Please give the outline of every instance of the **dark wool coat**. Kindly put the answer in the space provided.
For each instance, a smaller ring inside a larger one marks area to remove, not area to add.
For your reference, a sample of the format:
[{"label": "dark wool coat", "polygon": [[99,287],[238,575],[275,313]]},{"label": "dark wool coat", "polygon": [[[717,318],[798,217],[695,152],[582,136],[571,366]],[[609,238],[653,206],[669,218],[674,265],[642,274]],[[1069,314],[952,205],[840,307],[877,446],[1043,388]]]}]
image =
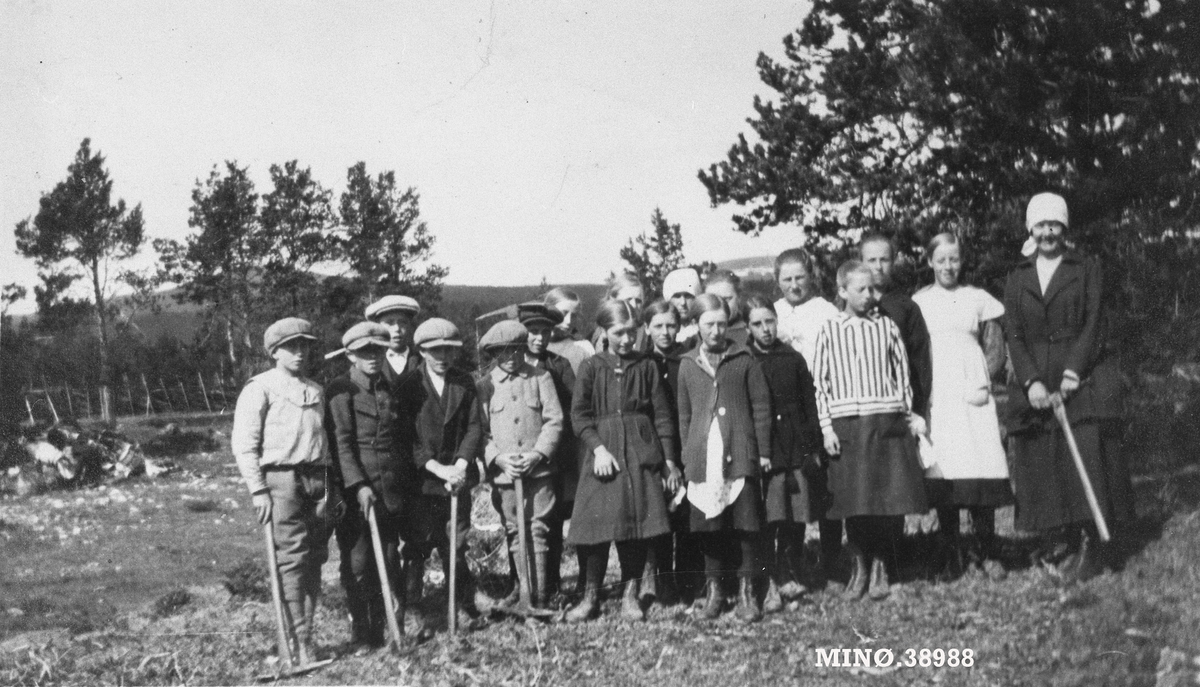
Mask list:
[{"label": "dark wool coat", "polygon": [[468,464],[468,487],[478,483],[478,471],[476,459],[482,454],[484,437],[482,413],[474,382],[469,375],[452,368],[447,372],[443,392],[440,398],[423,363],[412,375],[405,375],[399,394],[400,403],[411,419],[414,441],[412,455],[415,473],[420,475],[420,489],[423,494],[446,497],[445,482],[424,468],[430,459],[444,465],[452,465],[460,459]]},{"label": "dark wool coat", "polygon": [[398,514],[415,491],[416,478],[411,457],[412,436],[398,417],[396,394],[381,374],[373,383],[355,367],[333,380],[326,388],[327,407],[326,426],[329,436],[329,444],[338,462],[347,491],[352,493],[358,486],[369,483],[388,511]]},{"label": "dark wool coat", "polygon": [[[664,387],[671,413],[671,420],[674,431],[675,445],[677,449],[681,444],[678,429],[678,407],[677,403],[678,375],[682,355],[691,348],[678,343],[676,346],[664,354],[655,349],[649,354],[658,371],[660,382]],[[667,459],[679,464],[680,456],[676,454],[666,456]]]},{"label": "dark wool coat", "polygon": [[758,477],[760,472],[759,457],[772,457],[771,436],[772,422],[770,392],[762,368],[746,348],[732,341],[719,360],[715,380],[697,360],[703,353],[699,345],[681,359],[677,394],[680,432],[684,442],[682,455],[685,477],[690,482],[705,482],[708,438],[712,418],[716,416],[723,441],[727,458],[725,478]]},{"label": "dark wool coat", "polygon": [[774,414],[771,452],[772,468],[776,470],[800,468],[806,456],[822,449],[823,440],[816,408],[814,381],[804,358],[790,346],[778,340],[772,346],[764,351],[752,345],[751,352],[761,365],[771,393],[771,407]]},{"label": "dark wool coat", "polygon": [[927,419],[929,418],[929,407],[932,384],[932,369],[931,346],[928,330],[919,306],[906,294],[896,290],[883,295],[880,301],[880,309],[897,324],[908,356],[910,371],[910,382],[913,393],[913,411]]},{"label": "dark wool coat", "polygon": [[558,498],[572,503],[577,487],[581,445],[574,433],[571,418],[572,397],[576,380],[576,376],[568,358],[551,352],[547,351],[537,364],[550,373],[563,413],[563,427],[559,442],[552,457],[552,462],[556,467],[556,478],[558,482]]},{"label": "dark wool coat", "polygon": [[406,363],[403,372],[397,374],[385,358],[382,363],[382,373],[384,377],[393,390],[399,390],[409,378],[415,376],[415,371],[423,364],[423,360],[415,345],[410,343]]},{"label": "dark wool coat", "polygon": [[1091,517],[1084,491],[1063,435],[1050,410],[1035,410],[1028,404],[1027,387],[1040,380],[1051,394],[1058,390],[1064,369],[1074,370],[1081,380],[1081,385],[1065,404],[1079,450],[1102,512],[1109,523],[1131,519],[1134,514],[1133,493],[1126,464],[1120,452],[1119,434],[1108,420],[1119,417],[1121,409],[1121,380],[1112,357],[1105,355],[1101,319],[1102,288],[1099,263],[1068,250],[1042,295],[1034,258],[1020,264],[1008,277],[1005,290],[1006,324],[1009,353],[1014,373],[1009,385],[1008,418],[1011,470],[1016,500],[1015,527],[1026,532],[1090,522]]},{"label": "dark wool coat", "polygon": [[1102,285],[1099,262],[1067,250],[1042,296],[1034,258],[1020,263],[1007,278],[1004,297],[1007,342],[1014,375],[1010,383],[1007,422],[1010,431],[1019,432],[1037,427],[1050,428],[1055,422],[1050,410],[1038,411],[1029,406],[1026,390],[1035,381],[1041,381],[1051,394],[1059,389],[1064,369],[1071,369],[1080,377],[1081,387],[1066,401],[1067,413],[1072,422],[1120,417],[1122,389],[1114,358],[1106,355],[1101,336]]},{"label": "dark wool coat", "polygon": [[[581,363],[573,395],[571,413],[574,430],[587,449],[580,471],[569,537],[571,544],[582,545],[651,538],[670,532],[662,479],[663,456],[674,454],[674,432],[668,402],[654,363],[645,356],[622,358],[610,353],[599,353]],[[614,478],[602,481],[594,473],[594,449],[603,445],[617,460],[620,471]]]}]

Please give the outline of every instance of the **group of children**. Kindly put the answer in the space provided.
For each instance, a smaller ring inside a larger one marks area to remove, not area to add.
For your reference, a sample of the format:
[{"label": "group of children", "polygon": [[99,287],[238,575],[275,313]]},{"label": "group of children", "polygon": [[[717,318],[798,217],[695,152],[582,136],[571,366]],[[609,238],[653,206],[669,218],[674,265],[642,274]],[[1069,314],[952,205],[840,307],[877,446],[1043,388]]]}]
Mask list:
[{"label": "group of children", "polygon": [[[331,523],[341,552],[341,572],[356,650],[381,645],[386,616],[367,519],[373,512],[400,607],[414,617],[419,637],[431,634],[417,607],[427,557],[437,548],[444,567],[456,556],[462,613],[475,616],[482,601],[462,553],[470,518],[469,497],[451,514],[448,496],[487,480],[508,539],[510,562],[519,554],[519,518],[528,522],[531,565],[511,565],[515,579],[532,589],[534,605],[556,604],[564,542],[574,545],[579,565],[576,603],[564,616],[573,622],[596,617],[611,545],[615,542],[623,586],[620,617],[644,619],[646,598],[702,600],[701,616],[716,619],[727,607],[727,581],[737,580],[736,616],[750,623],[801,595],[832,567],[845,535],[851,568],[845,596],[886,598],[889,568],[904,514],[923,513],[932,505],[916,437],[928,433],[930,382],[929,334],[917,306],[906,295],[886,293],[893,249],[884,237],[866,237],[861,260],[849,260],[836,273],[840,310],[819,295],[814,261],[804,250],[787,250],[774,261],[780,300],[743,296],[737,275],[717,270],[703,285],[694,270],[676,270],[665,279],[662,299],[646,305],[644,288],[632,275],[620,278],[598,310],[592,337],[575,336],[579,296],[559,288],[490,328],[477,344],[489,363],[475,379],[453,365],[464,343],[454,324],[430,318],[412,330],[421,308],[411,297],[386,296],[365,309],[367,321],[352,326],[341,339],[351,369],[322,389],[302,374],[315,340],[311,324],[292,317],[269,327],[264,343],[276,366],[248,382],[238,401],[232,447],[261,519],[276,531],[284,596],[303,658],[311,655],[312,616]],[[822,566],[805,565],[806,525],[819,523]],[[450,528],[458,528],[458,551],[449,551]],[[958,503],[933,501],[957,514]]]}]

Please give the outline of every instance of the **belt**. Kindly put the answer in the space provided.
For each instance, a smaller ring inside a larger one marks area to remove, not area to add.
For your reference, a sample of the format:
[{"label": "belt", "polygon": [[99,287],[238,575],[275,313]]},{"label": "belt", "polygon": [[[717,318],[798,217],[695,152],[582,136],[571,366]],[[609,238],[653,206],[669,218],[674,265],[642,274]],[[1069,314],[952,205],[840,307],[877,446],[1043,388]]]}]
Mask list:
[{"label": "belt", "polygon": [[298,464],[289,464],[283,465],[275,464],[263,466],[262,471],[267,472],[291,471],[298,473],[306,474],[323,473],[329,469],[330,465],[326,463],[302,463]]}]

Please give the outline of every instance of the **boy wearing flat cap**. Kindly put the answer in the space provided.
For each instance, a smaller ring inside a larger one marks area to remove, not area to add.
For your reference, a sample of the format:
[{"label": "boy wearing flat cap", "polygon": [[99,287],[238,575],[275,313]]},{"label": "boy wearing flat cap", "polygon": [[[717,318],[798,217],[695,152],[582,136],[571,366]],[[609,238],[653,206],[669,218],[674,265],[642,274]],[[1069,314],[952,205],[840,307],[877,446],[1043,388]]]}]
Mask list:
[{"label": "boy wearing flat cap", "polygon": [[[546,586],[551,596],[559,590],[561,557],[563,552],[563,526],[572,511],[577,484],[580,446],[572,430],[569,411],[575,382],[575,374],[568,359],[550,351],[548,347],[555,327],[563,322],[563,314],[556,308],[552,308],[539,301],[518,304],[518,320],[528,331],[525,359],[527,363],[550,374],[561,406],[564,410],[563,429],[551,462],[555,467],[555,485],[556,507],[549,523]],[[580,584],[579,593],[583,591]]]},{"label": "boy wearing flat cap", "polygon": [[[483,440],[482,412],[474,383],[470,376],[453,366],[464,344],[457,327],[447,319],[432,318],[419,325],[414,335],[414,343],[424,362],[404,382],[400,394],[402,404],[414,414],[414,465],[419,475],[420,492],[413,510],[413,556],[409,562],[422,568],[434,548],[438,550],[444,572],[449,580],[450,544],[450,527],[457,526],[458,588],[459,611],[471,619],[478,614],[473,601],[474,579],[466,563],[466,537],[470,527],[471,498],[469,491],[479,480],[476,459],[482,454]],[[455,523],[451,525],[450,493],[460,493]]]},{"label": "boy wearing flat cap", "polygon": [[414,298],[398,295],[387,295],[369,305],[364,312],[367,320],[383,325],[388,331],[388,346],[384,355],[383,373],[393,388],[397,388],[401,377],[413,374],[421,360],[420,356],[411,344],[414,323],[421,310],[419,303]]},{"label": "boy wearing flat cap", "polygon": [[282,596],[296,638],[298,659],[303,666],[317,659],[312,642],[313,618],[320,589],[320,567],[327,558],[328,514],[339,510],[329,504],[338,498],[337,473],[328,460],[326,435],[322,425],[326,401],[320,386],[305,377],[305,368],[316,339],[311,323],[299,318],[286,318],[273,323],[264,334],[264,347],[275,363],[273,368],[252,378],[241,391],[236,406],[231,441],[232,452],[252,497],[260,524],[270,524],[275,537]]},{"label": "boy wearing flat cap", "polygon": [[[347,595],[347,605],[351,618],[352,650],[360,654],[384,644],[385,610],[366,513],[374,507],[387,565],[399,600],[398,621],[403,628],[406,599],[400,577],[399,547],[402,541],[409,539],[404,516],[415,497],[416,482],[408,446],[398,414],[396,391],[383,372],[384,354],[389,345],[389,329],[377,323],[365,322],[352,326],[341,339],[351,364],[349,371],[331,381],[326,390],[328,401],[327,426],[345,484],[347,512],[337,531],[341,562],[341,580]],[[418,628],[418,639],[429,637],[418,611],[413,607],[409,612]]]},{"label": "boy wearing flat cap", "polygon": [[[511,557],[518,556],[518,518],[530,513],[530,531],[534,554],[534,579],[528,587],[535,591],[534,604],[545,606],[549,590],[546,585],[547,559],[547,536],[555,505],[553,456],[561,435],[564,415],[550,374],[529,364],[525,359],[528,331],[519,321],[505,320],[493,326],[480,340],[480,348],[495,356],[496,367],[477,384],[486,422],[485,464],[493,484],[492,500],[504,523]],[[530,500],[523,513],[517,502],[514,485],[514,479],[523,479],[525,496]],[[514,566],[520,573],[525,566]]]}]

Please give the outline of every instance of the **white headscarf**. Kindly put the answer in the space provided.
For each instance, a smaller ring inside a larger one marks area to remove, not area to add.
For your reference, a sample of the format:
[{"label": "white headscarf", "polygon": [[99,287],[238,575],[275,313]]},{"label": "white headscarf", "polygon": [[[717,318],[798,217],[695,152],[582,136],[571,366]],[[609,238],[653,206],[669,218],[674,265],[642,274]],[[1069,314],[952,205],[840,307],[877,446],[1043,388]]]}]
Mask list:
[{"label": "white headscarf", "polygon": [[1069,215],[1066,201],[1059,195],[1047,192],[1036,195],[1031,198],[1027,207],[1026,216],[1026,228],[1030,232],[1030,236],[1023,245],[1021,251],[1024,256],[1030,257],[1036,253],[1037,245],[1032,235],[1032,229],[1039,223],[1045,221],[1053,221],[1061,223],[1065,227],[1069,227]]}]

